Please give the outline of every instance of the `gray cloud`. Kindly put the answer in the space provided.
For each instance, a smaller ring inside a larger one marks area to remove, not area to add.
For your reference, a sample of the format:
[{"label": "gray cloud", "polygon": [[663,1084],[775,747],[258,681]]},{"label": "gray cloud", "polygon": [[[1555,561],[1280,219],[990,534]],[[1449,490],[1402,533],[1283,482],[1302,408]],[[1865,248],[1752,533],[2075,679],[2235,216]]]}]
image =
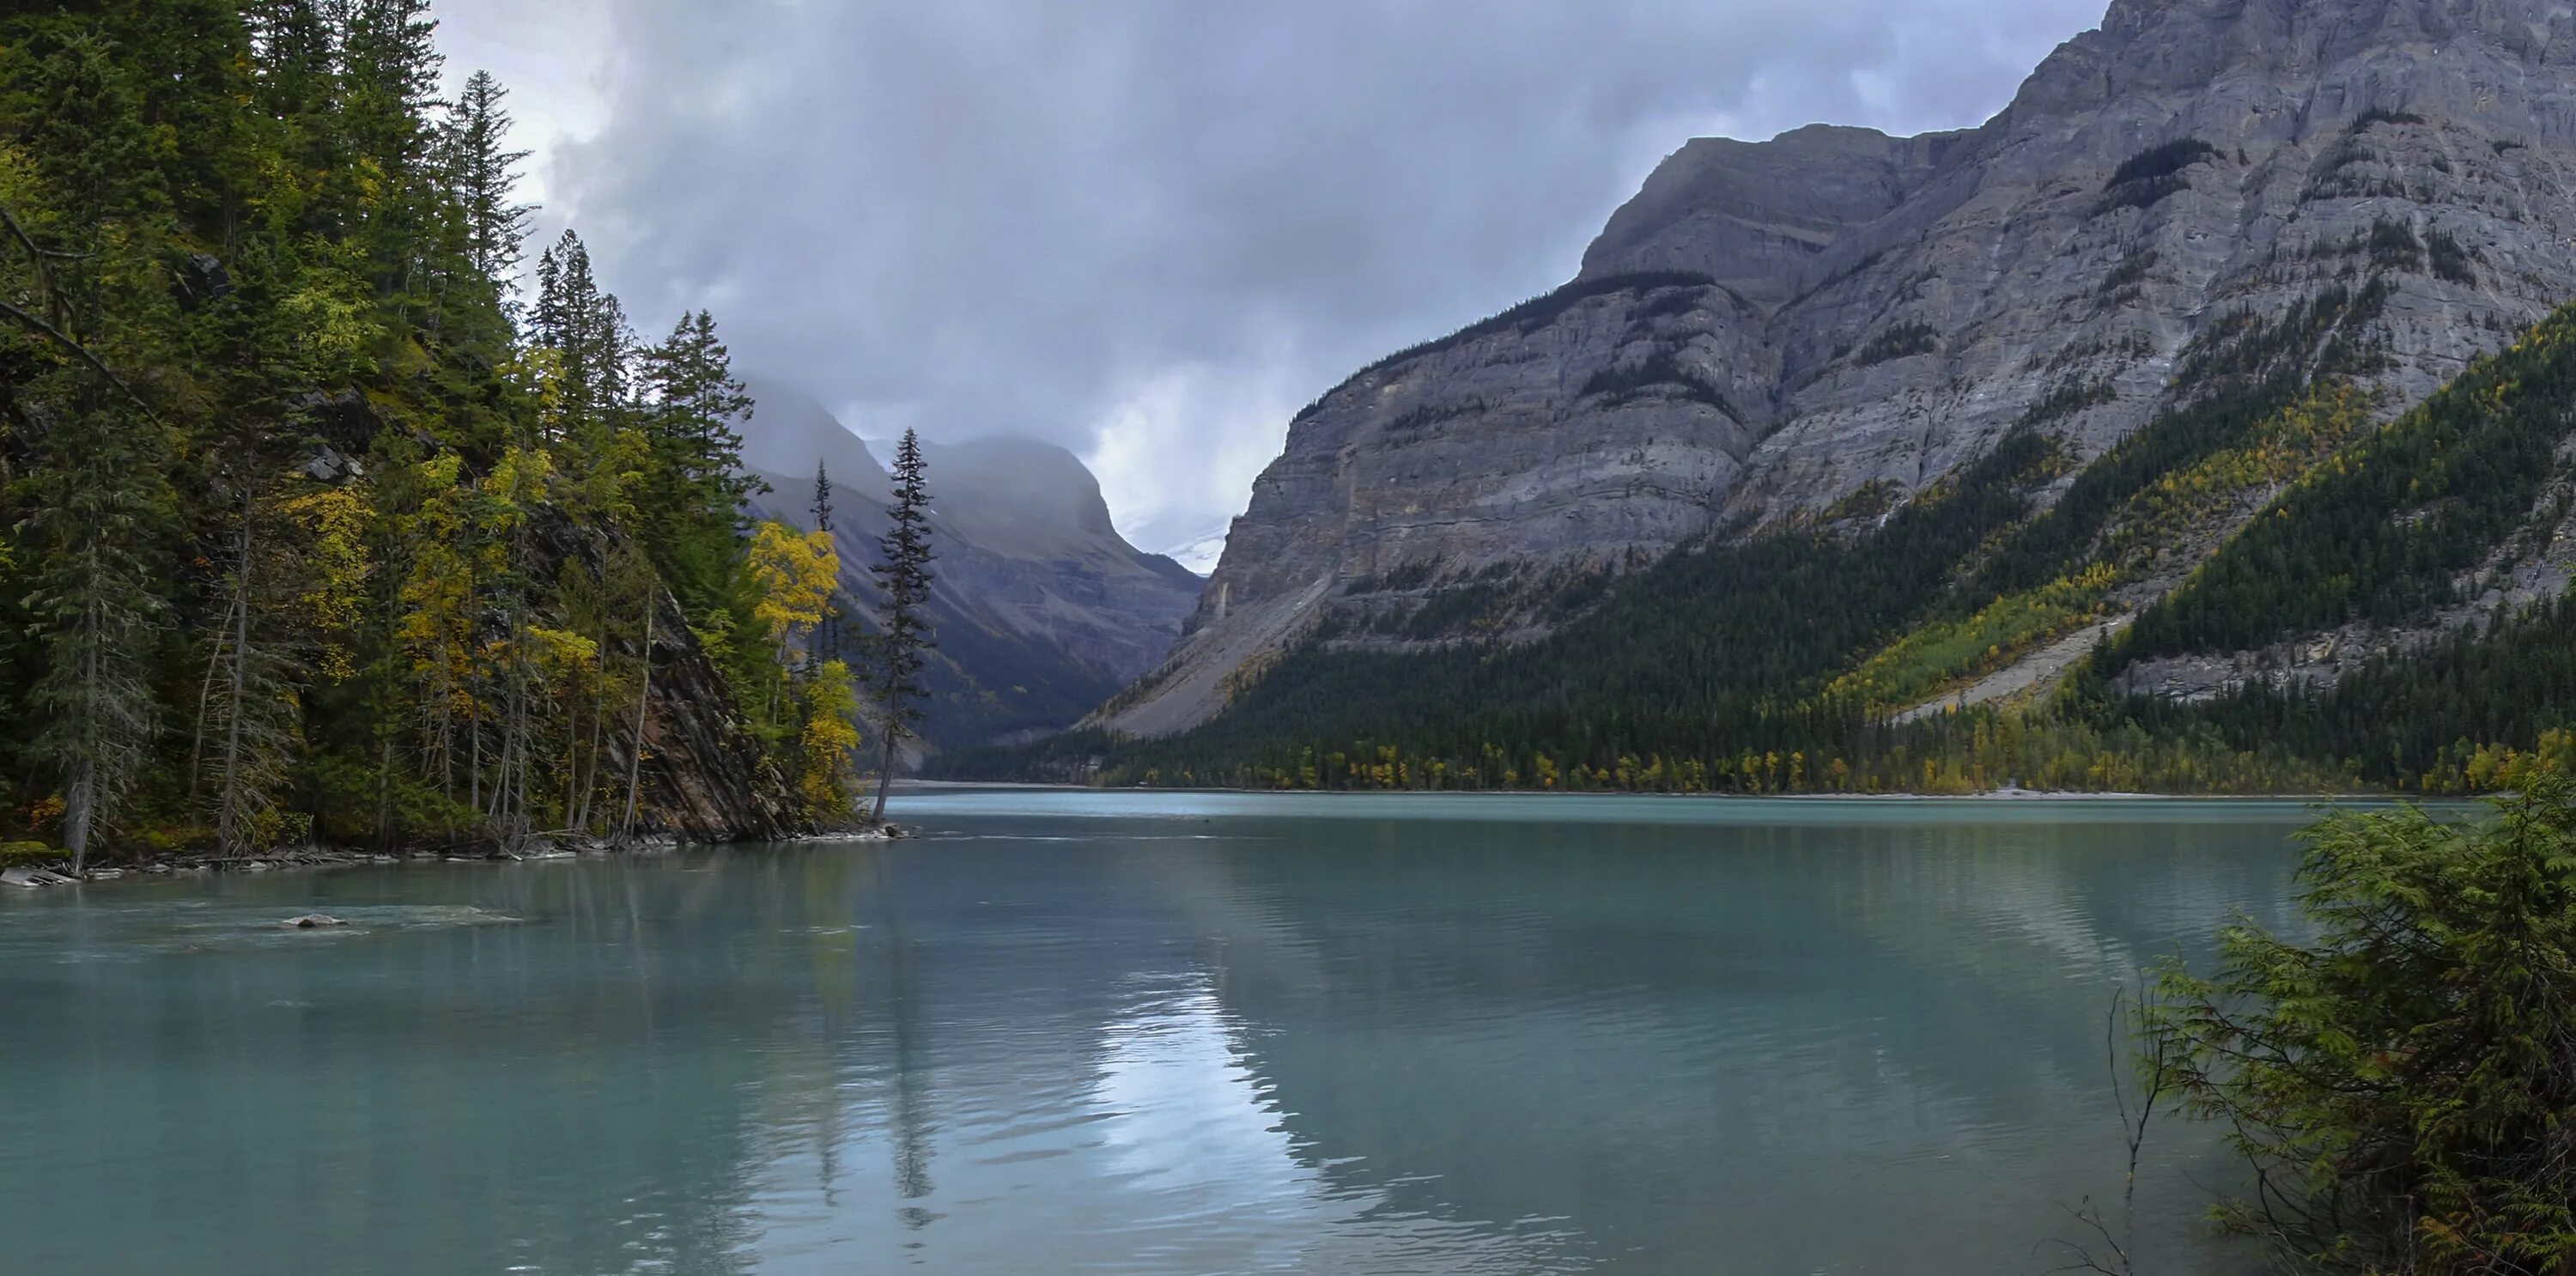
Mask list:
[{"label": "gray cloud", "polygon": [[[1999,108],[2039,56],[2098,17],[2101,0],[1454,0],[1314,0],[1258,5],[1178,0],[946,0],[904,4],[779,0],[620,0],[605,7],[595,127],[566,133],[543,172],[551,219],[577,224],[639,323],[703,303],[715,310],[743,364],[802,384],[872,436],[915,424],[934,437],[1012,430],[1057,440],[1094,459],[1124,529],[1148,546],[1179,540],[1235,513],[1299,404],[1373,356],[1476,318],[1569,277],[1588,238],[1659,157],[1697,133],[1758,137],[1819,119],[1912,132],[1975,123]],[[511,0],[451,0],[442,9],[457,58],[510,43]]]}]

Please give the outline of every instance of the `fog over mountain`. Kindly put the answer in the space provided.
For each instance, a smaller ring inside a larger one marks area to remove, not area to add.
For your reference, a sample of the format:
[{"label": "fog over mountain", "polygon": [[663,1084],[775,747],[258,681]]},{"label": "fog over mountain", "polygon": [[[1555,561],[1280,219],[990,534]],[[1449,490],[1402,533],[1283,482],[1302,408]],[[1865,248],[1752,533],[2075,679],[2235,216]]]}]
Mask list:
[{"label": "fog over mountain", "polygon": [[[1063,445],[1026,436],[997,434],[923,446],[932,498],[928,523],[936,555],[930,615],[939,640],[927,673],[933,704],[926,742],[942,748],[1024,739],[1063,728],[1164,658],[1199,595],[1202,580],[1168,557],[1139,551],[1118,533],[1095,476]],[[818,462],[831,475],[834,529],[841,558],[840,607],[864,626],[876,625],[883,598],[873,572],[893,501],[891,480],[878,458],[897,455],[897,441],[863,441],[802,388],[762,374],[745,378],[758,406],[740,428],[745,468],[768,486],[749,501],[750,514],[812,529]]]},{"label": "fog over mountain", "polygon": [[1298,407],[1369,359],[1555,285],[1575,273],[1586,241],[1664,155],[1695,134],[1760,138],[1823,118],[1907,134],[1983,121],[2050,47],[2100,18],[2099,0],[1815,0],[1645,0],[1608,7],[1534,3],[1388,5],[1342,0],[1261,8],[1177,2],[691,5],[674,0],[446,0],[438,6],[451,77],[487,65],[512,89],[547,234],[575,224],[647,335],[684,306],[712,305],[743,364],[776,371],[873,438],[913,425],[939,440],[1011,432],[1060,442],[1091,463],[1122,531],[1147,550],[1184,548],[1202,569]]}]

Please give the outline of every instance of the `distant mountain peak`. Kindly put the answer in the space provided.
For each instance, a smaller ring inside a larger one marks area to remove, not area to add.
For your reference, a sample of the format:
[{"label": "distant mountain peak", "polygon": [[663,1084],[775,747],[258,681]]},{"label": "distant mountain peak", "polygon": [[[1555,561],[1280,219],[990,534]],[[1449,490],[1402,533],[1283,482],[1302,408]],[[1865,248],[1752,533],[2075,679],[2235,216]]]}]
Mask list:
[{"label": "distant mountain peak", "polygon": [[[1203,582],[1171,559],[1137,550],[1117,532],[1096,478],[1074,453],[1055,443],[1022,435],[991,435],[950,442],[924,438],[935,577],[931,620],[940,645],[932,668],[934,743],[942,748],[978,744],[1066,727],[1116,688],[1163,658]],[[817,460],[827,464],[835,485],[835,531],[842,551],[842,585],[865,619],[878,598],[867,566],[887,525],[891,481],[876,459],[895,450],[889,440],[870,447],[810,395],[776,380],[760,379],[750,386],[759,406],[741,427],[746,468],[773,488],[750,502],[752,514],[810,528],[811,480]]]},{"label": "distant mountain peak", "polygon": [[818,464],[823,465],[837,490],[880,503],[891,497],[890,478],[867,444],[814,396],[788,383],[747,375],[743,379],[755,405],[750,417],[735,427],[743,442],[743,467],[810,484]]}]

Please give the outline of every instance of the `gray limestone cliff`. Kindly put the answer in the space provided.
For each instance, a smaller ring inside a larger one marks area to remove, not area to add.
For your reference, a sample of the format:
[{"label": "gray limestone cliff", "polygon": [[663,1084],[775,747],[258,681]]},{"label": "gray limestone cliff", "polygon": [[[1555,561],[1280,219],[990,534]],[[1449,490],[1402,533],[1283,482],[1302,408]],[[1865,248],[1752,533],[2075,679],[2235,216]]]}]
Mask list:
[{"label": "gray limestone cliff", "polygon": [[1262,475],[1174,655],[1091,719],[1119,733],[1162,735],[1202,722],[1281,651],[1307,640],[1387,648],[1544,633],[1561,592],[1705,537],[1840,519],[1909,499],[2016,428],[2047,430],[2085,462],[2179,399],[2178,356],[2197,333],[2244,315],[2274,317],[2337,288],[2384,287],[2365,339],[2385,353],[2370,381],[2392,415],[2576,293],[2576,7],[2565,0],[2117,0],[2100,25],[2052,52],[2003,111],[1978,129],[1895,139],[1864,129],[1810,126],[1761,143],[1696,139],[1666,159],[1595,240],[1574,280],[1555,293],[1362,370],[1295,418],[1283,453]]}]

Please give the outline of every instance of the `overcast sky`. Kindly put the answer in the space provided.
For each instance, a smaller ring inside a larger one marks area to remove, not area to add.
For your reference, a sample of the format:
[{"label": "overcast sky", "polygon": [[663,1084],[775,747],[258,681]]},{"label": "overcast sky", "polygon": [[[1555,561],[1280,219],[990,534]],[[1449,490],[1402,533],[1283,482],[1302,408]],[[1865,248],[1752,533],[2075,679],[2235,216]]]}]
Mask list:
[{"label": "overcast sky", "polygon": [[1259,4],[1196,0],[439,0],[450,81],[487,67],[509,88],[545,240],[572,224],[648,338],[688,307],[712,308],[741,368],[803,386],[871,438],[916,425],[931,438],[1014,431],[1060,441],[1094,465],[1122,530],[1146,549],[1170,549],[1237,514],[1296,408],[1377,354],[1454,328],[1570,278],[1590,237],[1661,157],[1695,134],[1759,138],[1817,120],[1908,132],[1973,125],[1997,111],[2051,46],[2098,21],[2104,0],[1274,0]]}]

